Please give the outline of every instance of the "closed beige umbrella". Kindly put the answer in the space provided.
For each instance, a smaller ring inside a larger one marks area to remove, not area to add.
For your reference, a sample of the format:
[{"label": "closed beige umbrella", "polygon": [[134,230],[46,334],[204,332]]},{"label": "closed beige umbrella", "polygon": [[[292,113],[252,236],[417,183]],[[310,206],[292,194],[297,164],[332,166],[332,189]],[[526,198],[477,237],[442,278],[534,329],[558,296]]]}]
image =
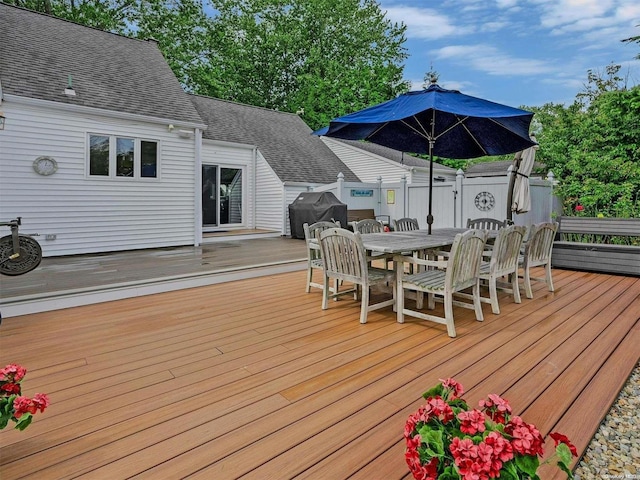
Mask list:
[{"label": "closed beige umbrella", "polygon": [[510,209],[518,214],[521,214],[529,211],[531,207],[531,202],[529,182],[529,176],[533,168],[535,160],[535,152],[539,147],[536,145],[523,151],[521,161],[516,176],[514,188],[513,201]]},{"label": "closed beige umbrella", "polygon": [[[529,181],[529,176],[533,168],[535,160],[535,152],[539,147],[537,144],[517,153],[515,157],[512,172],[512,178],[509,185],[508,202],[509,206],[507,214],[508,221],[512,219],[512,211],[520,214],[530,211],[531,203]],[[531,140],[535,141],[535,137],[531,136]]]}]

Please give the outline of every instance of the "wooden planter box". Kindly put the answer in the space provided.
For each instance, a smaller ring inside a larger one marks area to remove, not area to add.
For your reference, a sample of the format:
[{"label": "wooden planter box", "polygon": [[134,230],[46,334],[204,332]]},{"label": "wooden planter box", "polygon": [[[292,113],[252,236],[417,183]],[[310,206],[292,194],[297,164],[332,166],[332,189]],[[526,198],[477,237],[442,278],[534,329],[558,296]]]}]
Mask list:
[{"label": "wooden planter box", "polygon": [[562,240],[568,234],[588,234],[597,236],[605,239],[610,236],[640,237],[640,219],[622,219],[579,217],[560,217],[559,222],[558,239],[554,243],[552,254],[552,267],[607,273],[640,276],[640,246],[630,245],[616,245],[604,243],[586,243]]}]

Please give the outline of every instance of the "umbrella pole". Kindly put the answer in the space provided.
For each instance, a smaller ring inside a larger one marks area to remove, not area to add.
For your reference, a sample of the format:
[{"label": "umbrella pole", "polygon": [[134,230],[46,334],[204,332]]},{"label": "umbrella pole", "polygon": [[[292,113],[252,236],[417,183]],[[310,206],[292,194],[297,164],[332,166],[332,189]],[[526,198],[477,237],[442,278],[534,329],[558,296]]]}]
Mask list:
[{"label": "umbrella pole", "polygon": [[430,156],[429,165],[430,165],[429,172],[429,203],[427,220],[428,228],[428,234],[431,235],[432,231],[433,218],[432,211],[433,184],[433,140],[429,140],[429,158]]}]

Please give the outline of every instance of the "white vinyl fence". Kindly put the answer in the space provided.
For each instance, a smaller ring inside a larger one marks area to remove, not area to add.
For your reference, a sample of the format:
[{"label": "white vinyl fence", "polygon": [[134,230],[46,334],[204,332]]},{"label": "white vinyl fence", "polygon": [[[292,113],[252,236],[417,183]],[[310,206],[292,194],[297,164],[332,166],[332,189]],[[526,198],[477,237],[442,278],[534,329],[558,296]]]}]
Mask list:
[{"label": "white vinyl fence", "polygon": [[[463,172],[459,170],[456,181],[433,182],[433,202],[432,213],[434,217],[433,227],[465,227],[468,218],[488,217],[502,220],[507,218],[507,199],[509,183],[509,176],[465,178]],[[392,219],[407,217],[417,218],[420,226],[426,228],[429,200],[429,184],[408,184],[404,179],[398,183],[365,183],[345,182],[340,175],[338,181],[332,184],[315,188],[314,191],[330,191],[351,209],[362,209],[373,208],[377,215],[387,215]],[[519,225],[528,225],[551,220],[554,206],[553,195],[553,177],[551,171],[547,179],[530,179],[531,211],[520,215],[513,213],[513,222]]]}]

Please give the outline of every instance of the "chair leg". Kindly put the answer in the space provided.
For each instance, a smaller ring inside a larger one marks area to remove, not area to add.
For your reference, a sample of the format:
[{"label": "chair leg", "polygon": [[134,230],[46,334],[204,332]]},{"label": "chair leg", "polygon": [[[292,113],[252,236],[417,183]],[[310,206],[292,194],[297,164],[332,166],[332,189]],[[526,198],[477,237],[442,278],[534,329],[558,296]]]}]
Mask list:
[{"label": "chair leg", "polygon": [[312,281],[312,270],[310,263],[308,264],[307,273],[306,292],[306,293],[310,293],[310,285]]},{"label": "chair leg", "polygon": [[368,286],[364,285],[361,286],[362,290],[360,321],[361,324],[365,324],[367,321],[367,317],[369,302],[369,295],[370,295]]},{"label": "chair leg", "polygon": [[435,309],[435,295],[432,293],[427,293],[427,308],[431,310]]},{"label": "chair leg", "polygon": [[323,276],[323,294],[322,309],[324,310],[328,309],[329,286],[329,278],[326,274],[324,275]]},{"label": "chair leg", "polygon": [[473,300],[475,313],[477,321],[483,321],[484,319],[483,314],[480,297],[480,284],[478,279],[473,287],[472,291],[473,293]]},{"label": "chair leg", "polygon": [[527,265],[524,269],[524,281],[525,291],[527,298],[532,299],[533,295],[531,283],[530,270],[529,266]]},{"label": "chair leg", "polygon": [[490,300],[493,314],[499,314],[500,310],[499,305],[497,293],[497,280],[494,276],[490,276],[489,281],[489,286],[488,284],[489,290]]},{"label": "chair leg", "polygon": [[453,296],[449,294],[444,296],[444,305],[445,319],[447,327],[448,335],[451,337],[455,337],[456,335],[454,323],[453,312]]},{"label": "chair leg", "polygon": [[510,275],[511,279],[513,294],[515,303],[521,303],[521,298],[520,294],[518,276],[516,270],[516,272]]},{"label": "chair leg", "polygon": [[548,286],[548,290],[551,292],[554,292],[554,287],[552,278],[551,265],[551,261],[548,261],[545,268],[546,272],[546,282]]}]

